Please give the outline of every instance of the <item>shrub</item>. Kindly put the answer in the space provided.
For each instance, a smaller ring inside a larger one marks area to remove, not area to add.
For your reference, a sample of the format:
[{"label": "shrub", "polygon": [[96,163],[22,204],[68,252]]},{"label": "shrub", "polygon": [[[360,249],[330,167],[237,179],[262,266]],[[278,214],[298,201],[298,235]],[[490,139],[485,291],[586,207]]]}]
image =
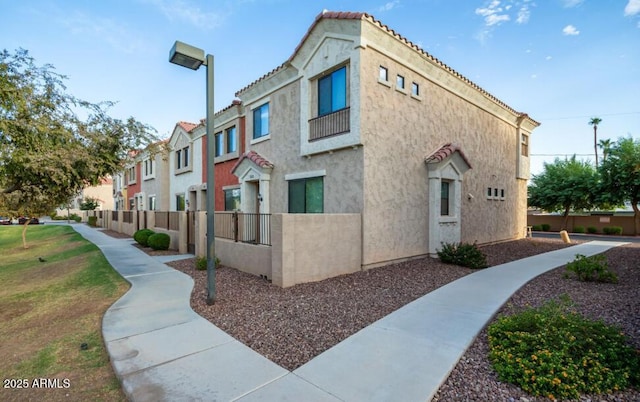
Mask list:
[{"label": "shrub", "polygon": [[155,250],[168,250],[170,244],[170,240],[171,240],[169,235],[165,233],[154,233],[148,237],[147,241],[149,246]]},{"label": "shrub", "polygon": [[[206,270],[207,268],[207,258],[205,257],[196,257],[195,265],[197,270]],[[218,268],[220,261],[218,257],[216,256],[214,260],[215,266],[215,268]]]},{"label": "shrub", "polygon": [[148,238],[152,235],[156,233],[155,232],[149,229],[143,229],[136,231],[133,236],[134,240],[139,244],[144,247],[145,247],[149,246],[148,242]]},{"label": "shrub", "polygon": [[585,228],[582,226],[574,226],[573,231],[573,233],[585,233]]},{"label": "shrub", "polygon": [[575,273],[578,279],[578,280],[587,282],[591,281],[600,282],[618,283],[617,275],[609,270],[606,258],[602,255],[596,255],[589,257],[579,254],[578,253],[572,262],[568,263],[566,267],[565,278],[569,278],[571,272]]},{"label": "shrub", "polygon": [[542,231],[542,226],[540,225],[533,225],[532,228],[533,231]]},{"label": "shrub", "polygon": [[587,232],[591,234],[594,234],[598,232],[598,229],[597,228],[593,226],[589,226],[588,228],[587,226]]},{"label": "shrub", "polygon": [[638,385],[640,381],[640,357],[634,349],[628,345],[623,333],[617,327],[605,325],[602,321],[591,321],[570,310],[570,303],[566,300],[562,303],[551,301],[538,308],[530,308],[516,315],[501,317],[487,329],[490,349],[489,358],[501,381],[509,382],[536,396],[545,396],[549,398],[578,399],[581,393],[597,394],[608,393]]},{"label": "shrub", "polygon": [[603,229],[603,233],[609,235],[618,235],[622,234],[622,227],[616,226],[612,226],[614,227],[604,227]]},{"label": "shrub", "polygon": [[95,216],[89,216],[88,219],[88,225],[94,227],[98,226],[97,225],[97,217]]},{"label": "shrub", "polygon": [[437,253],[441,261],[445,263],[459,265],[475,269],[484,268],[488,266],[486,259],[486,255],[480,250],[479,250],[475,244],[461,243],[443,243],[442,249],[437,251]]},{"label": "shrub", "polygon": [[545,232],[550,230],[551,226],[552,225],[548,224],[544,223],[546,224],[541,224],[541,227],[542,231],[546,231]]}]

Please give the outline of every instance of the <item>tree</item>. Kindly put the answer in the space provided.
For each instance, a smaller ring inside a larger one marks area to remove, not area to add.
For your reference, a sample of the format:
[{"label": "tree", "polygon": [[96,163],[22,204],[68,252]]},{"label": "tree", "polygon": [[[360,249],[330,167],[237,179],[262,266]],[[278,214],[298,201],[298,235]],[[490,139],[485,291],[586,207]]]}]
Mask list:
[{"label": "tree", "polygon": [[601,178],[600,194],[602,199],[613,204],[621,204],[629,201],[634,212],[634,227],[636,236],[640,233],[640,139],[628,138],[621,138],[611,146],[607,158],[603,160],[599,170]]},{"label": "tree", "polygon": [[529,198],[529,206],[537,207],[549,212],[563,211],[564,220],[563,229],[567,227],[569,211],[589,209],[599,205],[594,196],[593,189],[598,185],[598,176],[596,171],[590,163],[576,160],[575,154],[572,158],[563,160],[556,158],[553,164],[545,163],[542,174],[534,175],[528,188]]},{"label": "tree", "polygon": [[[56,73],[51,65],[37,66],[26,50],[20,49],[11,54],[6,50],[0,51],[0,214],[14,216],[40,216],[67,202],[85,187],[96,185],[100,179],[121,169],[121,162],[129,149],[138,149],[155,142],[155,130],[131,117],[124,121],[110,117],[107,113],[113,102],[89,103],[68,94],[64,85],[65,76]],[[26,224],[23,231],[23,242],[26,247]]]},{"label": "tree", "polygon": [[602,149],[603,151],[603,162],[607,157],[610,151],[612,145],[612,141],[609,139],[603,139],[605,140],[600,140],[598,143],[598,147]]},{"label": "tree", "polygon": [[598,151],[597,130],[598,126],[602,121],[603,120],[597,117],[592,117],[588,124],[593,126],[594,134],[594,147],[595,159],[595,163],[596,169],[598,166]]},{"label": "tree", "polygon": [[80,205],[79,209],[82,210],[91,211],[96,209],[100,204],[99,205],[99,200],[96,198],[90,197],[86,197],[82,202]]}]

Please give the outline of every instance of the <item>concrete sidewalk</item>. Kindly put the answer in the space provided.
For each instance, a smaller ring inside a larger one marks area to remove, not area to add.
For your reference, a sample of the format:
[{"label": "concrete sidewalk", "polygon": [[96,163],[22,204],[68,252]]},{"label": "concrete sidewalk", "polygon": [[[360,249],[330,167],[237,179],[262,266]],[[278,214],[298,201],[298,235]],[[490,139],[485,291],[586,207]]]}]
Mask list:
[{"label": "concrete sidewalk", "polygon": [[189,301],[194,280],[130,245],[130,240],[115,239],[85,225],[72,225],[76,230],[100,248],[112,266],[132,284],[132,288],[106,312],[103,321],[103,334],[114,369],[128,397],[134,401],[415,401],[429,401],[477,335],[509,297],[523,285],[538,275],[571,261],[576,254],[593,255],[626,243],[594,241],[485,269],[459,279],[422,297],[367,327],[292,372],[287,371],[239,342],[191,310]]}]

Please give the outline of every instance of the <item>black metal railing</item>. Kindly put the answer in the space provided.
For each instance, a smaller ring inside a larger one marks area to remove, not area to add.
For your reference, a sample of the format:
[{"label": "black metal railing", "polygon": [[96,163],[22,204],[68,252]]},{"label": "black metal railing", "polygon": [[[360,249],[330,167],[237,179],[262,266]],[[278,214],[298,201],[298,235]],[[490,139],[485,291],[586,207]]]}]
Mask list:
[{"label": "black metal railing", "polygon": [[309,121],[309,141],[312,141],[328,137],[345,133],[350,131],[350,108],[348,107],[332,113],[314,118]]},{"label": "black metal railing", "polygon": [[220,212],[215,214],[215,237],[224,238],[240,242],[265,245],[271,246],[270,233],[270,222],[271,214],[228,212]]}]

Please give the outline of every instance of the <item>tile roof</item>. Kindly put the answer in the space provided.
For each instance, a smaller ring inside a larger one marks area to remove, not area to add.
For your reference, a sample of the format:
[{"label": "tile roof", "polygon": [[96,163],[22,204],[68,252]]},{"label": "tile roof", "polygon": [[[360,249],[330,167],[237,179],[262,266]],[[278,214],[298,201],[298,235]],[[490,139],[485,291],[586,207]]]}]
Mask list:
[{"label": "tile roof", "polygon": [[452,155],[456,152],[458,152],[470,169],[471,165],[465,154],[463,152],[460,146],[454,143],[447,143],[425,158],[425,163],[437,163],[441,162],[446,159]]},{"label": "tile roof", "polygon": [[184,130],[187,132],[189,132],[199,125],[198,124],[182,121],[180,121],[176,124],[179,126]]},{"label": "tile roof", "polygon": [[238,160],[234,165],[231,170],[232,174],[234,172],[244,159],[248,159],[258,166],[262,168],[273,168],[274,166],[273,164],[253,150],[243,153]]},{"label": "tile roof", "polygon": [[[287,61],[235,93],[236,97],[240,94],[256,84],[274,74],[285,67],[291,62],[306,40],[311,34],[316,25],[323,19],[362,20],[367,20],[380,28],[429,60],[477,90],[485,96],[513,113],[521,114],[479,86],[424,50],[419,46],[401,35],[378,20],[372,15],[362,12],[337,12],[324,10],[317,16]],[[541,124],[527,116],[525,117],[529,119],[535,124]]]}]

